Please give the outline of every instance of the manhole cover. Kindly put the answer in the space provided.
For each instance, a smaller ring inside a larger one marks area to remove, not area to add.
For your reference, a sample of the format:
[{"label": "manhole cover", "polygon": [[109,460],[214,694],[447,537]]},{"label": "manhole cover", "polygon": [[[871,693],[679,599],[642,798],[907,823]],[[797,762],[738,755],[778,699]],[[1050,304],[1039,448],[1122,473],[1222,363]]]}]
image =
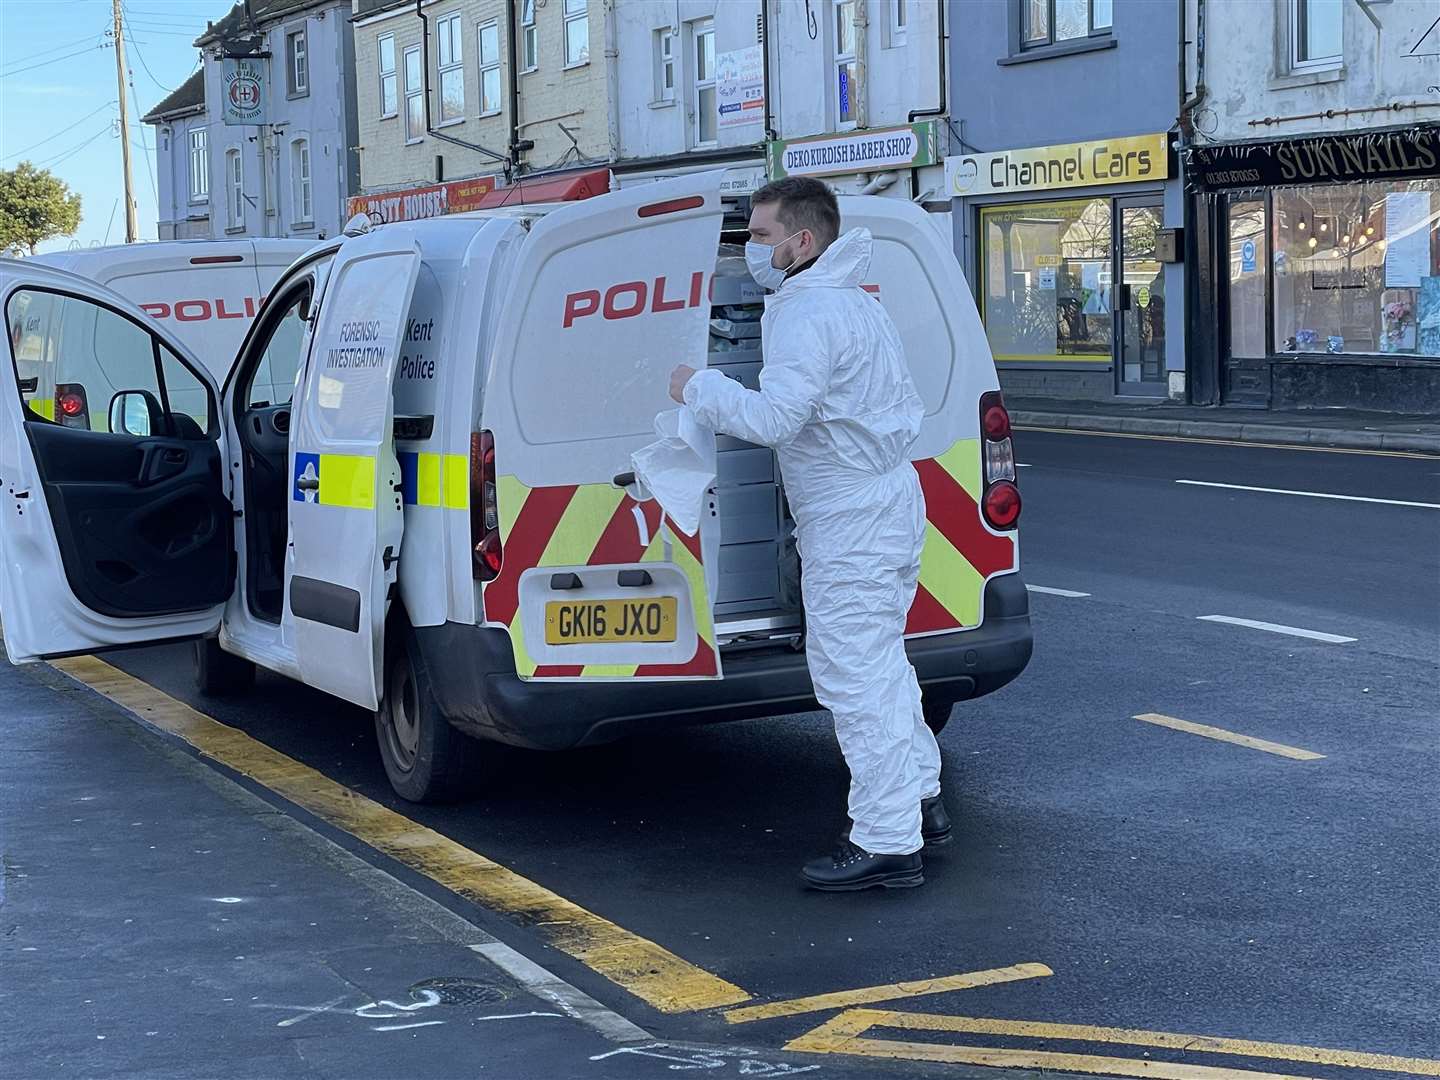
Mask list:
[{"label": "manhole cover", "polygon": [[505,1001],[509,995],[503,989],[479,980],[460,977],[448,978],[441,977],[416,983],[410,989],[411,997],[419,999],[424,991],[429,991],[439,996],[439,1004],[457,1006],[477,1006],[494,1004]]}]

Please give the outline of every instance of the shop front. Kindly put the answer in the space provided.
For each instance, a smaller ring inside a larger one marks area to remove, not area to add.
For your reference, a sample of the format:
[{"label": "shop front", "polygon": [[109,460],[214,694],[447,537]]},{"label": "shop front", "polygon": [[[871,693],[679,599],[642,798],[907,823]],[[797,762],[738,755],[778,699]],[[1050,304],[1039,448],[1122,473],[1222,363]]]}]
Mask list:
[{"label": "shop front", "polygon": [[1278,408],[1344,407],[1403,413],[1440,413],[1440,124],[1408,128],[1190,148],[1186,153],[1187,179],[1193,193],[1195,218],[1206,238],[1196,251],[1201,279],[1209,283],[1196,310],[1198,333],[1214,328],[1213,339],[1200,344],[1216,397],[1223,404]]},{"label": "shop front", "polygon": [[374,192],[351,197],[347,207],[347,215],[366,214],[381,223],[416,220],[507,206],[580,200],[607,192],[611,186],[611,174],[608,168],[588,169],[520,179],[509,185],[497,187],[497,176],[486,176],[389,191]]},{"label": "shop front", "polygon": [[1171,175],[1168,136],[1163,133],[946,158],[946,186],[956,205],[962,261],[967,268],[1003,385],[1016,395],[1097,398],[1116,396],[1165,397],[1184,390],[1184,352],[1178,333],[1180,231],[1166,226],[1166,182]]}]

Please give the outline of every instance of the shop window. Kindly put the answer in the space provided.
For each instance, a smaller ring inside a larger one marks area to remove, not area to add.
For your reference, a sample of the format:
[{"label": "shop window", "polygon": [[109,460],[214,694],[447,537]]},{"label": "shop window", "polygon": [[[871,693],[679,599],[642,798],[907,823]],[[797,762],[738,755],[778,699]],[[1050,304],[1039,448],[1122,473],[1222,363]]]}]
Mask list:
[{"label": "shop window", "polygon": [[1114,256],[1110,199],[1081,200],[1013,204],[981,210],[982,315],[995,360],[1014,363],[1111,363],[1114,322],[1112,300]]},{"label": "shop window", "polygon": [[1343,0],[1289,0],[1290,14],[1290,59],[1291,69],[1298,72],[1335,67],[1342,62]]},{"label": "shop window", "polygon": [[1228,291],[1229,325],[1229,355],[1241,358],[1264,358],[1267,353],[1265,318],[1266,306],[1265,286],[1269,261],[1265,206],[1261,199],[1231,202],[1228,213],[1228,240],[1229,262]]},{"label": "shop window", "polygon": [[1274,337],[1277,353],[1379,353],[1440,357],[1440,179],[1279,188],[1273,195]]},{"label": "shop window", "polygon": [[835,90],[836,130],[852,130],[857,124],[858,97],[860,90],[857,80],[858,66],[856,51],[855,0],[834,0],[834,52],[832,84]]},{"label": "shop window", "polygon": [[1113,21],[1113,0],[1018,0],[1021,16],[1021,44],[1023,48],[1035,48],[1088,39],[1093,36],[1110,34]]}]

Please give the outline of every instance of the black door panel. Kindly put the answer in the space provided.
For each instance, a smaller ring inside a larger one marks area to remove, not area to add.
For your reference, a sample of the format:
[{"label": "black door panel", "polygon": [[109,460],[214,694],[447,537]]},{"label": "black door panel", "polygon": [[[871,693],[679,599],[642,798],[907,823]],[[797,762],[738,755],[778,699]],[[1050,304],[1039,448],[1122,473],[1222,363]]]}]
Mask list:
[{"label": "black door panel", "polygon": [[26,424],[57,536],[67,579],[78,601],[99,613],[117,617],[169,614],[205,609],[225,601],[230,595],[234,573],[231,506],[222,493],[221,455],[215,441],[178,438],[135,437],[42,424]]}]

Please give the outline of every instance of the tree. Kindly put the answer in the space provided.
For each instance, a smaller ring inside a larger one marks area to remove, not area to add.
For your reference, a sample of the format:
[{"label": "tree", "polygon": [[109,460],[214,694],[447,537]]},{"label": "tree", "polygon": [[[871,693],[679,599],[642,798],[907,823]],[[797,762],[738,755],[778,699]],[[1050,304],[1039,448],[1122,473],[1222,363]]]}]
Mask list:
[{"label": "tree", "polygon": [[81,220],[81,198],[63,181],[47,170],[37,168],[28,161],[22,161],[12,170],[0,170],[0,251],[6,254],[23,253],[34,255],[39,244],[53,237],[74,234]]}]

